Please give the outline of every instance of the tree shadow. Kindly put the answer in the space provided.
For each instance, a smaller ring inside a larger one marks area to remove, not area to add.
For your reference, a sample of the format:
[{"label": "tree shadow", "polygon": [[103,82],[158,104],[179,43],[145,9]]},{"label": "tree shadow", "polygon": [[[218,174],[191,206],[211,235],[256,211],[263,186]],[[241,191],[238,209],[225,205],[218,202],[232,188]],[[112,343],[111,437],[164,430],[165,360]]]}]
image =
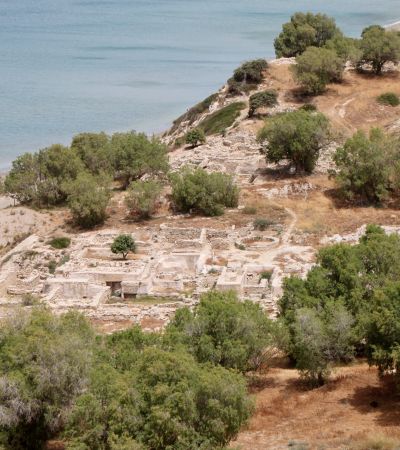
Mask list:
[{"label": "tree shadow", "polygon": [[381,380],[380,386],[365,386],[356,388],[353,396],[349,399],[348,403],[353,407],[363,414],[374,413],[379,412],[375,422],[382,426],[400,426],[400,394],[392,377],[386,377]]}]

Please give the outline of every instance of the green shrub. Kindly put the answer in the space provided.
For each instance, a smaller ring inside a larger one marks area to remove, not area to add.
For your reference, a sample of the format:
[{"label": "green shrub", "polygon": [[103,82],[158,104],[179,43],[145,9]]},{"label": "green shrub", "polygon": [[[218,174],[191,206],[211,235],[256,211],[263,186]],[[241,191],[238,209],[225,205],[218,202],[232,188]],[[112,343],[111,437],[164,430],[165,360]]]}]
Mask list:
[{"label": "green shrub", "polygon": [[270,282],[272,277],[272,271],[264,271],[260,273],[260,281],[264,279],[268,280],[268,282]]},{"label": "green shrub", "polygon": [[264,59],[259,59],[255,60],[246,62],[236,69],[234,73],[233,78],[236,82],[241,82],[249,84],[259,84],[263,79],[263,72],[267,69],[268,65],[267,61]]},{"label": "green shrub", "polygon": [[67,195],[64,186],[65,182],[76,178],[77,174],[83,169],[83,164],[77,155],[75,151],[61,145],[56,144],[32,154],[26,153],[20,156],[12,163],[12,167],[5,179],[4,184],[4,189],[8,195],[22,203],[33,205],[37,207],[47,207],[57,205],[65,202]]},{"label": "green shrub", "polygon": [[113,165],[117,178],[121,180],[124,188],[127,188],[132,181],[139,179],[146,174],[150,175],[167,172],[169,168],[166,145],[156,136],[150,137],[143,133],[130,132],[126,133],[115,133],[111,139],[111,144],[113,159]]},{"label": "green shrub", "polygon": [[2,347],[0,353],[0,372],[2,381],[1,400],[2,408],[0,445],[6,450],[30,450],[44,448],[49,438],[58,435],[62,429],[73,402],[87,387],[89,370],[92,363],[94,334],[88,322],[81,316],[72,312],[58,316],[52,314],[46,309],[38,307],[28,311],[20,311],[2,323]]},{"label": "green shrub", "polygon": [[69,247],[71,242],[71,239],[67,237],[56,237],[49,241],[49,245],[55,249],[64,249]]},{"label": "green shrub", "polygon": [[117,254],[121,254],[124,260],[125,259],[126,259],[128,254],[131,252],[136,252],[136,244],[133,238],[130,234],[121,234],[116,237],[115,238],[111,246],[111,249],[112,253]]},{"label": "green shrub", "polygon": [[125,198],[125,202],[131,214],[135,214],[140,218],[149,218],[155,213],[162,189],[162,184],[155,180],[139,181],[141,180],[131,183]]},{"label": "green shrub", "polygon": [[246,246],[243,244],[235,242],[234,247],[235,245],[235,248],[239,250],[244,251],[246,250]]},{"label": "green shrub", "polygon": [[192,313],[188,308],[178,310],[175,317],[167,329],[167,333],[179,333],[190,350],[199,362],[210,362],[245,372],[259,368],[265,361],[265,350],[271,344],[273,323],[262,310],[260,306],[250,301],[241,302],[233,292],[224,293],[212,291],[202,296],[199,304]]},{"label": "green shrub", "polygon": [[52,261],[51,259],[47,265],[48,269],[50,274],[54,274],[56,269],[58,265],[57,266],[57,261],[56,261],[53,259]]},{"label": "green shrub", "polygon": [[194,148],[206,142],[206,137],[204,131],[200,128],[196,128],[191,130],[186,134],[185,140],[186,144],[190,145],[193,149]]},{"label": "green shrub", "polygon": [[94,175],[99,175],[102,173],[107,173],[113,176],[112,157],[112,151],[110,143],[110,137],[103,132],[99,133],[82,133],[74,136],[71,145],[71,149],[75,151],[84,164],[87,170]]},{"label": "green shrub", "polygon": [[371,64],[373,70],[375,74],[380,75],[386,63],[391,62],[397,64],[400,59],[400,36],[398,33],[386,30],[380,26],[370,26],[363,31],[360,46],[362,54],[360,64]]},{"label": "green shrub", "polygon": [[337,168],[333,173],[342,195],[347,199],[353,201],[365,201],[369,203],[380,203],[388,197],[390,191],[397,188],[399,182],[398,173],[398,169],[400,162],[400,153],[398,145],[398,139],[385,135],[380,129],[372,129],[369,137],[362,131],[357,132],[352,138],[348,139],[342,148],[338,148],[334,156],[334,160]]},{"label": "green shrub", "polygon": [[320,94],[324,92],[328,83],[341,81],[344,71],[345,61],[336,54],[335,50],[331,50],[326,48],[309,47],[300,55],[296,59],[296,64],[291,67],[296,80],[302,87],[305,93],[312,95]]},{"label": "green shrub", "polygon": [[317,256],[317,264],[309,271],[305,280],[295,277],[284,280],[283,295],[279,301],[280,317],[287,327],[289,334],[289,344],[286,348],[296,361],[298,369],[308,378],[316,383],[322,382],[327,375],[331,364],[340,361],[347,361],[353,357],[355,343],[359,352],[367,356],[371,365],[376,365],[381,373],[394,373],[398,378],[399,370],[400,309],[398,300],[400,289],[399,283],[400,271],[400,237],[396,234],[386,235],[383,229],[374,225],[369,225],[357,245],[337,244],[321,249]]},{"label": "green shrub", "polygon": [[302,110],[282,114],[271,118],[267,120],[265,125],[260,131],[258,135],[259,142],[266,143],[261,151],[265,153],[267,161],[278,163],[284,159],[289,160],[294,166],[297,172],[304,171],[308,173],[312,172],[318,159],[320,150],[326,143],[328,138],[329,124],[328,120],[322,113],[313,113]]},{"label": "green shrub", "polygon": [[243,94],[243,93],[248,94],[252,90],[256,89],[258,85],[262,82],[263,78],[263,72],[267,69],[268,65],[267,61],[263,59],[259,59],[257,60],[249,61],[245,63],[237,69],[235,71],[233,77],[228,80],[228,92],[231,96],[235,96]]},{"label": "green shrub", "polygon": [[388,92],[388,93],[381,94],[377,99],[378,102],[384,105],[386,105],[394,107],[400,105],[400,99],[398,95],[392,92]]},{"label": "green shrub", "polygon": [[314,104],[308,103],[306,103],[300,107],[300,110],[303,110],[309,112],[317,112],[317,108]]},{"label": "green shrub", "polygon": [[213,216],[223,214],[224,207],[236,207],[238,203],[239,190],[233,180],[232,176],[222,173],[208,173],[201,169],[193,169],[185,168],[180,171],[171,175],[172,192],[172,196],[176,209],[182,212],[189,212],[192,210],[209,216]]},{"label": "green shrub", "polygon": [[71,212],[74,223],[85,228],[91,228],[104,222],[107,216],[106,211],[110,196],[110,190],[109,188],[111,181],[109,177],[105,175],[96,177],[88,173],[83,172],[78,175],[76,179],[68,182],[64,184],[64,188],[68,195],[67,202]]},{"label": "green shrub", "polygon": [[220,134],[233,125],[235,121],[240,115],[241,111],[246,107],[245,103],[241,102],[237,102],[224,107],[216,111],[207,117],[199,124],[199,128],[203,130],[206,135]]},{"label": "green shrub", "polygon": [[273,90],[268,90],[259,92],[250,96],[249,103],[249,117],[253,117],[256,112],[259,108],[266,107],[271,107],[277,104],[278,95],[277,91]]},{"label": "green shrub", "polygon": [[283,29],[279,36],[275,39],[274,45],[277,58],[284,57],[292,57],[300,55],[310,46],[318,47],[322,47],[330,40],[336,36],[341,35],[340,31],[337,27],[334,19],[322,14],[302,13],[298,12],[291,17],[291,21],[283,25]]},{"label": "green shrub", "polygon": [[264,231],[268,229],[273,223],[273,222],[267,219],[262,218],[258,218],[254,220],[253,225],[253,226],[255,230]]}]

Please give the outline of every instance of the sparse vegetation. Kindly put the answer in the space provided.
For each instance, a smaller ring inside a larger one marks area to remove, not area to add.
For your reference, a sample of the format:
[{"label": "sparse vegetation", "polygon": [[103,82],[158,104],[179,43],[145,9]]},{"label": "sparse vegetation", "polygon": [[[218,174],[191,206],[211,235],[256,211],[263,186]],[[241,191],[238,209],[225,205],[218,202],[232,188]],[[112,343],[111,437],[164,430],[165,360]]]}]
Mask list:
[{"label": "sparse vegetation", "polygon": [[188,212],[192,211],[211,216],[222,215],[225,207],[236,207],[238,203],[239,190],[233,180],[232,176],[222,173],[208,173],[201,169],[192,170],[188,168],[184,169],[171,175],[172,193],[172,197],[177,210],[183,212]]},{"label": "sparse vegetation", "polygon": [[136,244],[134,238],[129,234],[119,234],[114,240],[111,246],[111,251],[115,254],[121,254],[124,260],[125,260],[130,252],[135,253],[136,251]]},{"label": "sparse vegetation", "polygon": [[69,247],[71,242],[71,239],[67,237],[55,237],[49,241],[49,245],[55,249],[65,249]]},{"label": "sparse vegetation", "polygon": [[242,213],[246,215],[253,215],[257,214],[257,208],[252,206],[246,206],[242,209]]},{"label": "sparse vegetation", "polygon": [[199,124],[199,128],[203,130],[206,135],[222,134],[225,130],[233,125],[235,121],[240,115],[241,111],[246,107],[245,103],[237,102],[224,107],[216,111],[207,117]]},{"label": "sparse vegetation", "polygon": [[378,95],[377,101],[381,104],[390,106],[395,107],[399,105],[400,105],[400,99],[398,95],[392,92],[386,92],[388,93],[384,93],[379,96]]},{"label": "sparse vegetation", "polygon": [[264,90],[266,91],[259,92],[250,96],[249,103],[249,117],[253,117],[259,108],[266,107],[274,107],[277,103],[278,95],[277,91],[273,90]]},{"label": "sparse vegetation", "polygon": [[253,225],[253,226],[255,230],[264,231],[268,229],[273,223],[273,222],[267,219],[263,218],[258,218],[254,220]]},{"label": "sparse vegetation", "polygon": [[329,123],[327,118],[322,113],[312,113],[302,110],[298,110],[267,119],[265,125],[258,134],[258,140],[262,143],[266,143],[263,148],[267,161],[273,162],[277,163],[284,159],[290,160],[297,172],[302,172],[311,173],[313,170],[318,159],[320,149],[327,143]]}]

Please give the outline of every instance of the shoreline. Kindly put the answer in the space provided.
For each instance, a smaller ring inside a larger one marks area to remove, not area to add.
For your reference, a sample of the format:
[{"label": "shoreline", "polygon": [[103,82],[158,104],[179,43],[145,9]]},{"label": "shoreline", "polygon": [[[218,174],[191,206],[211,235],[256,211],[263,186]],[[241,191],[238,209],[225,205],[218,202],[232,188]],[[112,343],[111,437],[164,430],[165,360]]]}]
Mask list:
[{"label": "shoreline", "polygon": [[[400,19],[386,25],[382,25],[384,29],[395,31],[400,31]],[[12,162],[10,162],[8,167],[0,165],[0,179],[5,177],[8,174],[12,167]],[[162,131],[151,133],[146,133],[149,137],[151,135],[160,137],[167,131],[169,130],[173,123],[172,120],[168,128]],[[273,63],[280,59],[289,59],[287,58],[265,58],[268,62]],[[130,131],[129,129],[127,130],[115,130],[105,133],[110,134],[117,132],[126,132]],[[23,153],[16,155],[13,161],[17,158],[23,154]],[[32,150],[28,153],[33,153],[38,150]],[[67,145],[69,144],[64,144]]]}]

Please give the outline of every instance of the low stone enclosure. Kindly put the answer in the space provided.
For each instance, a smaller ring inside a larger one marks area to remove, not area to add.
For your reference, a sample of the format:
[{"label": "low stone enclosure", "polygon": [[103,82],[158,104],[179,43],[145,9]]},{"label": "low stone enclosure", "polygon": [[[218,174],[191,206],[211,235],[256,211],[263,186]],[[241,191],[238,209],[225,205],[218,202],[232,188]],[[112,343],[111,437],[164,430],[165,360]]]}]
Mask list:
[{"label": "low stone enclosure", "polygon": [[[235,290],[239,297],[257,302],[272,316],[276,314],[276,300],[281,292],[281,282],[287,271],[304,275],[310,266],[311,250],[302,264],[297,262],[301,251],[292,248],[286,252],[280,241],[280,233],[272,229],[262,232],[255,230],[252,224],[243,227],[226,230],[207,228],[188,228],[174,227],[169,223],[154,227],[139,228],[132,233],[137,245],[137,251],[125,260],[111,252],[110,246],[118,231],[114,230],[84,233],[74,237],[69,248],[65,250],[55,250],[37,236],[32,236],[18,246],[1,261],[0,280],[0,308],[21,302],[27,294],[32,294],[54,310],[65,311],[72,308],[82,311],[92,318],[102,320],[130,320],[137,322],[148,316],[167,321],[178,307],[195,304],[202,294],[212,289],[223,291]],[[295,256],[289,256],[294,250]]]}]

